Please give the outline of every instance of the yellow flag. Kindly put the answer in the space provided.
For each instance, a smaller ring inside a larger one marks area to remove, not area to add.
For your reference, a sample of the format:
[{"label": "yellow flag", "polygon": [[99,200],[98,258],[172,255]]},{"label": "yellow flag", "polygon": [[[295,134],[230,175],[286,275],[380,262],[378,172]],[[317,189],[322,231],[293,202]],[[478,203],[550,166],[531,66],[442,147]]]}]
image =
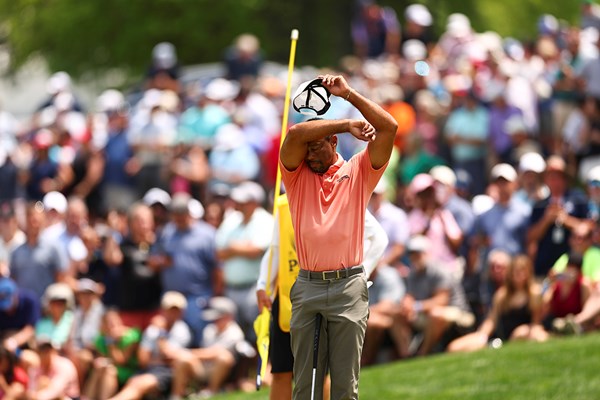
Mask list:
[{"label": "yellow flag", "polygon": [[254,329],[257,336],[257,344],[260,361],[259,373],[257,375],[257,388],[259,388],[261,384],[261,378],[265,376],[266,372],[270,340],[269,335],[269,330],[271,313],[265,306],[254,322]]}]

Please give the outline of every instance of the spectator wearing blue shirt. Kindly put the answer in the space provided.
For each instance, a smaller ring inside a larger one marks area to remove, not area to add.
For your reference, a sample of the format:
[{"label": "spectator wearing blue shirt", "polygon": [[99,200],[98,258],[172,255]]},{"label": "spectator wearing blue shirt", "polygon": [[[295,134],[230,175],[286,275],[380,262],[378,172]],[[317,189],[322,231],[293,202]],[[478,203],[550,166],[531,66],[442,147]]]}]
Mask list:
[{"label": "spectator wearing blue shirt", "polygon": [[69,275],[68,273],[69,263],[67,255],[53,242],[41,239],[40,233],[45,225],[46,216],[40,202],[28,206],[26,212],[26,242],[15,249],[11,256],[9,268],[11,277],[19,287],[31,290],[41,299],[47,287],[56,282],[66,281]]},{"label": "spectator wearing blue shirt", "polygon": [[119,108],[106,112],[108,120],[108,138],[103,152],[105,160],[104,171],[102,183],[102,195],[107,209],[124,208],[133,203],[135,199],[134,181],[132,176],[134,164],[133,159],[134,153],[128,138],[128,133],[129,119],[126,113]]},{"label": "spectator wearing blue shirt", "polygon": [[201,311],[205,308],[216,289],[222,287],[221,271],[217,267],[215,243],[215,229],[205,222],[194,220],[190,213],[190,205],[191,197],[184,193],[178,193],[173,196],[170,206],[172,223],[166,226],[157,246],[157,250],[151,258],[150,262],[158,264],[161,271],[163,290],[180,292],[185,296],[188,304],[183,318],[192,330],[196,341],[200,340],[206,323],[201,317]]}]

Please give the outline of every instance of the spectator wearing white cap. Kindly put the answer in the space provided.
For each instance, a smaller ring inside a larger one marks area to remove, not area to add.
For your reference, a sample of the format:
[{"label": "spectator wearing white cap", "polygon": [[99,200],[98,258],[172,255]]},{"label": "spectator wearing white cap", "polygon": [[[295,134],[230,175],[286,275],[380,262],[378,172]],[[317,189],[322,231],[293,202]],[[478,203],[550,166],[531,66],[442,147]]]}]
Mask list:
[{"label": "spectator wearing white cap", "polygon": [[520,157],[518,165],[519,181],[520,188],[515,192],[514,196],[532,206],[537,202],[545,198],[549,195],[549,191],[546,185],[544,184],[542,175],[546,167],[545,159],[539,153],[529,152],[524,154]]},{"label": "spectator wearing white cap", "polygon": [[224,60],[226,68],[226,78],[229,79],[239,81],[246,77],[257,78],[263,63],[263,58],[258,38],[254,35],[249,33],[245,33],[236,37],[234,44],[225,51]]},{"label": "spectator wearing white cap", "polygon": [[265,193],[263,188],[255,182],[248,181],[242,183],[234,188],[231,193],[231,199],[236,203],[236,210],[228,214],[217,231],[216,241],[217,247],[217,255],[223,266],[225,289],[225,295],[233,300],[239,306],[237,319],[249,340],[253,338],[252,324],[258,312],[255,290],[255,285],[259,275],[261,258],[271,242],[273,227],[273,216],[262,207],[265,197]]},{"label": "spectator wearing white cap", "polygon": [[172,222],[165,227],[148,264],[155,266],[160,272],[163,290],[168,291],[177,291],[185,296],[188,304],[183,318],[192,330],[196,345],[200,340],[206,323],[201,317],[201,311],[215,292],[222,290],[222,273],[217,265],[215,243],[215,229],[207,223],[193,218],[191,212],[192,197],[185,193],[176,193],[172,198],[169,209]]},{"label": "spectator wearing white cap", "polygon": [[142,202],[149,207],[152,211],[154,222],[155,232],[159,238],[164,228],[169,221],[169,208],[171,201],[171,197],[168,192],[160,188],[155,187],[148,190],[144,195],[142,199]]},{"label": "spectator wearing white cap", "polygon": [[67,254],[61,248],[51,241],[42,240],[41,233],[46,221],[46,216],[41,202],[28,205],[26,212],[26,242],[16,248],[12,254],[9,265],[10,277],[22,288],[31,290],[41,299],[47,287],[56,282],[68,281],[69,272],[69,262]]},{"label": "spectator wearing white cap", "polygon": [[68,341],[73,328],[74,318],[73,310],[75,305],[75,300],[73,292],[67,284],[63,283],[55,283],[47,287],[42,299],[45,315],[36,323],[35,330],[35,338],[48,337],[56,348],[65,350]]},{"label": "spectator wearing white cap", "polygon": [[405,15],[405,23],[402,27],[401,42],[402,44],[409,40],[413,39],[418,40],[424,44],[430,50],[434,42],[434,39],[430,27],[432,26],[433,20],[430,12],[423,4],[410,4],[405,10],[404,17]]},{"label": "spectator wearing white cap", "polygon": [[588,199],[588,211],[587,218],[597,223],[600,219],[600,164],[590,169],[587,175],[586,184]]},{"label": "spectator wearing white cap", "polygon": [[166,42],[160,42],[153,47],[152,52],[152,60],[146,74],[146,89],[171,90],[178,93],[180,89],[179,78],[180,74],[178,60],[175,47],[172,43]]},{"label": "spectator wearing white cap", "polygon": [[415,206],[408,214],[408,224],[411,235],[423,235],[431,242],[430,257],[433,261],[440,264],[459,281],[464,271],[464,262],[458,258],[458,251],[464,239],[464,235],[450,211],[443,208],[436,197],[435,182],[431,175],[423,173],[415,176],[408,188],[409,194],[415,198]]},{"label": "spectator wearing white cap", "polygon": [[526,253],[526,235],[529,224],[529,218],[531,211],[531,207],[513,196],[518,184],[518,174],[510,164],[497,164],[491,169],[490,179],[497,189],[498,198],[492,208],[477,217],[474,226],[470,243],[472,254],[484,254],[497,249],[503,250],[513,256]]}]

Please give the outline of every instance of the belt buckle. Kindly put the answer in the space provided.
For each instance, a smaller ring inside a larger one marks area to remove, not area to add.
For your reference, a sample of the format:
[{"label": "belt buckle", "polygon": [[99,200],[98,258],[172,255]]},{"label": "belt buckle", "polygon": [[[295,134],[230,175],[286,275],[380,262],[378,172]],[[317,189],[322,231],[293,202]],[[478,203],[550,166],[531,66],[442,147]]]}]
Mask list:
[{"label": "belt buckle", "polygon": [[[340,274],[340,270],[337,270],[333,271],[323,271],[322,273],[322,277],[324,281],[332,281],[337,280],[341,278]],[[331,274],[329,273],[335,273],[335,277],[330,278],[329,279],[327,274]]]}]

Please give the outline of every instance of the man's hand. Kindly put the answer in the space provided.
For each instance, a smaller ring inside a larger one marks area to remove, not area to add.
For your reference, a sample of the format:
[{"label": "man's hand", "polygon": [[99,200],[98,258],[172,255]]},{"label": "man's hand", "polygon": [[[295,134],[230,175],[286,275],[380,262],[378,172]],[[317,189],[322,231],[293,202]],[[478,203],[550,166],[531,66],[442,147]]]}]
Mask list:
[{"label": "man's hand", "polygon": [[271,311],[272,303],[270,298],[266,295],[266,291],[262,289],[256,291],[259,313],[261,313],[263,309],[263,307],[265,307],[270,311]]},{"label": "man's hand", "polygon": [[366,121],[360,120],[352,120],[349,124],[349,132],[356,138],[362,141],[371,142],[369,141],[374,141],[376,137],[376,133],[375,129],[371,124]]},{"label": "man's hand", "polygon": [[339,97],[346,98],[351,91],[351,89],[347,82],[343,76],[325,75],[321,75],[317,77],[322,80],[323,86],[328,89],[331,94]]}]

